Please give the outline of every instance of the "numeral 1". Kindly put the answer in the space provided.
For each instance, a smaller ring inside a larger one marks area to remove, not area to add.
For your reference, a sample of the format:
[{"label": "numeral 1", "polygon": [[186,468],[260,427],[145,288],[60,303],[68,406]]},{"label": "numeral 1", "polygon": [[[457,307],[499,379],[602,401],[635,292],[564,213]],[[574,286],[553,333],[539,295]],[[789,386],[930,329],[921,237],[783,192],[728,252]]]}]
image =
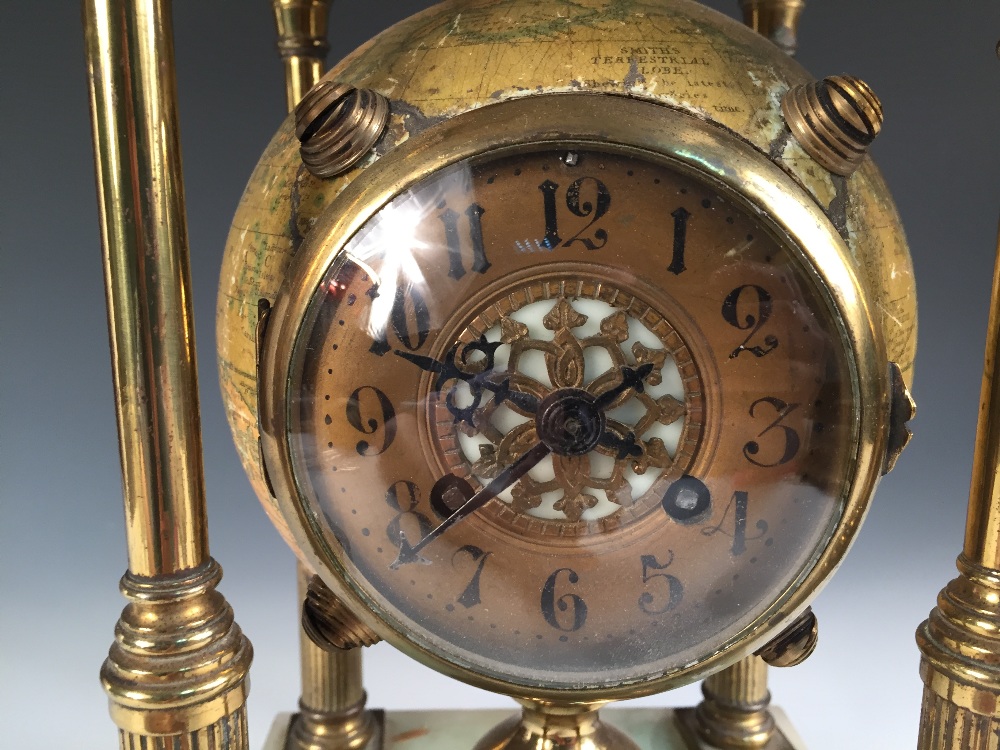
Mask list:
[{"label": "numeral 1", "polygon": [[667,270],[673,274],[678,275],[686,269],[684,259],[686,240],[686,232],[688,219],[692,215],[685,208],[680,207],[670,214],[674,218],[672,260]]},{"label": "numeral 1", "polygon": [[556,195],[559,185],[550,180],[546,180],[537,187],[543,194],[543,203],[545,230],[544,243],[548,249],[553,249],[559,246],[562,242],[557,229],[558,224],[556,200]]}]

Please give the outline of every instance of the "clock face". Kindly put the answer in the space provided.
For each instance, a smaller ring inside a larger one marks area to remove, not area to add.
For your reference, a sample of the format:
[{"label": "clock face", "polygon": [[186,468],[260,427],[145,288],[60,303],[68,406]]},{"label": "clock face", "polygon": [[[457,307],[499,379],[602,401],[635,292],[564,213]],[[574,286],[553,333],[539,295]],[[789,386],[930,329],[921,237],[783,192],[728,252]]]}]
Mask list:
[{"label": "clock face", "polygon": [[744,638],[809,572],[841,519],[857,453],[857,413],[852,360],[834,310],[805,263],[748,209],[700,175],[651,153],[625,148],[537,144],[463,160],[415,184],[384,205],[339,253],[313,296],[293,349],[287,400],[288,446],[297,493],[330,558],[327,562],[391,630],[470,675],[512,686],[510,691],[608,689],[669,677],[707,659]]}]

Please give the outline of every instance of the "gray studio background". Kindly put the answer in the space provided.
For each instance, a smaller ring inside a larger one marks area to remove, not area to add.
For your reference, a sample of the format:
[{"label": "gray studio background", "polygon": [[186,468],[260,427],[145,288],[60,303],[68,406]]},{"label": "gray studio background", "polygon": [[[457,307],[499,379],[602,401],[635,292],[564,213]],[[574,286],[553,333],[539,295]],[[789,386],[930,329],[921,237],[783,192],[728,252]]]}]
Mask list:
[{"label": "gray studio background", "polygon": [[[812,750],[913,747],[921,693],[913,633],[950,577],[962,538],[1000,194],[1000,64],[993,49],[1000,35],[1000,2],[810,0],[801,25],[801,61],[818,76],[848,71],[869,81],[884,103],[888,119],[874,151],[898,202],[913,249],[920,295],[916,438],[880,491],[853,553],[815,604],[821,623],[820,649],[803,667],[771,674],[774,701],[787,710]],[[79,4],[4,2],[0,15],[0,312],[0,713],[4,734],[0,746],[11,748],[108,748],[117,742],[97,676],[123,602],[116,584],[125,567],[120,479],[105,316]],[[260,746],[274,713],[295,708],[298,670],[293,558],[267,523],[241,471],[224,420],[215,374],[214,307],[218,267],[232,212],[259,154],[284,114],[284,90],[267,2],[176,0],[176,51],[199,354],[212,551],[227,572],[222,587],[256,650],[250,702],[251,743]],[[370,705],[397,708],[510,705],[507,700],[454,683],[407,660],[382,643],[366,654]],[[391,22],[430,4],[413,0],[340,1],[333,5],[331,62]],[[642,701],[654,705],[695,703],[696,687]],[[709,5],[735,13],[736,0],[713,0]]]}]

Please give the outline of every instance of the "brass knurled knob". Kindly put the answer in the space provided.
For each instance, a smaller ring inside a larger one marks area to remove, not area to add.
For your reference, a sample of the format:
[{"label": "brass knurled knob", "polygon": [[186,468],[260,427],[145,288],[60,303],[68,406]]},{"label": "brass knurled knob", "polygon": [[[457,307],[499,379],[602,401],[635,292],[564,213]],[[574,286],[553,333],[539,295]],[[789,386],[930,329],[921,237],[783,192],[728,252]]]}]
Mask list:
[{"label": "brass knurled knob", "polygon": [[382,639],[362,622],[341,602],[318,576],[313,576],[309,582],[307,594],[302,606],[302,627],[307,636],[319,647],[325,650],[344,650],[373,645]]},{"label": "brass knurled knob", "polygon": [[331,81],[321,81],[304,96],[295,110],[296,134],[300,142],[300,156],[310,172],[320,178],[328,178],[344,172],[363,158],[368,153],[384,132],[389,116],[389,104],[387,99],[377,92]]},{"label": "brass knurled knob", "polygon": [[809,608],[778,636],[763,647],[757,653],[769,666],[778,667],[786,667],[795,666],[801,663],[813,653],[818,642],[818,621],[812,610]]},{"label": "brass knurled knob", "polygon": [[799,145],[824,168],[838,175],[849,176],[859,167],[875,137],[880,133],[883,121],[883,109],[880,101],[868,85],[856,78],[849,76],[833,76],[790,89],[783,98],[781,106],[786,123]]}]

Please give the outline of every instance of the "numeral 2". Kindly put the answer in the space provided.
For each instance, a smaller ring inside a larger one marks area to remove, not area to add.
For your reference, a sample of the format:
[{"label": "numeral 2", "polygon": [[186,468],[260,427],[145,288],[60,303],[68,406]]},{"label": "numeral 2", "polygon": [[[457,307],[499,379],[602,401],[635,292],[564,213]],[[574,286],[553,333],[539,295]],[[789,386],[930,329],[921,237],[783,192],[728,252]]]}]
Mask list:
[{"label": "numeral 2", "polygon": [[[736,358],[744,352],[749,352],[759,359],[774,350],[778,345],[778,339],[773,335],[765,335],[764,340],[764,347],[756,345],[749,345],[751,340],[754,336],[769,319],[772,311],[772,299],[770,294],[760,286],[752,285],[743,285],[734,289],[724,300],[721,313],[724,320],[735,328],[744,331],[749,330],[749,333],[743,342],[729,354],[731,359]],[[747,312],[741,319],[738,309],[740,297],[747,290],[751,290],[756,297],[756,309],[754,313]]]},{"label": "numeral 2", "polygon": [[[543,202],[545,229],[544,243],[550,250],[560,246],[568,247],[577,242],[581,242],[589,250],[601,249],[607,243],[608,235],[606,230],[599,228],[594,231],[592,238],[581,236],[609,211],[611,203],[611,196],[606,186],[594,177],[582,177],[573,182],[566,190],[566,206],[573,215],[583,218],[590,217],[590,221],[572,237],[564,242],[558,233],[558,217],[556,196],[560,185],[548,179],[538,186],[543,195]],[[589,182],[593,182],[596,194],[594,202],[587,200],[581,201],[581,192]]]}]

